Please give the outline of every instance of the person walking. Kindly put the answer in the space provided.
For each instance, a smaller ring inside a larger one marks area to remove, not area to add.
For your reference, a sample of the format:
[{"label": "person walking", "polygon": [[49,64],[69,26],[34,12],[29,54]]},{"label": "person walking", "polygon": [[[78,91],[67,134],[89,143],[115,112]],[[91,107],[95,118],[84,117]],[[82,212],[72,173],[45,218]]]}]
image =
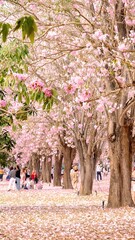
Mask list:
[{"label": "person walking", "polygon": [[78,190],[78,185],[79,177],[78,166],[76,165],[74,166],[73,166],[70,172],[71,180],[73,188],[73,189]]},{"label": "person walking", "polygon": [[0,181],[3,181],[3,177],[4,173],[3,167],[1,167],[0,170]]},{"label": "person walking", "polygon": [[33,170],[30,177],[31,179],[32,180],[33,180],[36,185],[38,181],[38,179],[37,174],[35,169],[33,169]]},{"label": "person walking", "polygon": [[16,172],[16,168],[11,167],[10,170],[9,175],[10,179],[9,180],[8,191],[13,190],[15,190],[15,186]]},{"label": "person walking", "polygon": [[26,170],[27,169],[23,168],[21,174],[21,186],[23,189],[25,184],[26,178]]},{"label": "person walking", "polygon": [[100,164],[101,163],[98,163],[96,169],[96,176],[98,181],[101,180],[102,180],[102,174],[101,176],[102,168]]},{"label": "person walking", "polygon": [[17,190],[20,190],[20,177],[21,179],[20,174],[20,169],[19,165],[17,165],[16,170],[16,186]]}]

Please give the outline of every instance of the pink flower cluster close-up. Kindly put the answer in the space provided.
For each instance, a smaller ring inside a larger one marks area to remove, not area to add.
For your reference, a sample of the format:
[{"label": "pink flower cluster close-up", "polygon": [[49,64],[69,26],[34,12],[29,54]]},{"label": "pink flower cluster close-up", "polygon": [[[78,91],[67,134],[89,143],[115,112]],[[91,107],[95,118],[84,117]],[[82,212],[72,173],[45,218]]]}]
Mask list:
[{"label": "pink flower cluster close-up", "polygon": [[0,100],[0,106],[1,108],[5,108],[7,106],[7,102],[4,100]]}]

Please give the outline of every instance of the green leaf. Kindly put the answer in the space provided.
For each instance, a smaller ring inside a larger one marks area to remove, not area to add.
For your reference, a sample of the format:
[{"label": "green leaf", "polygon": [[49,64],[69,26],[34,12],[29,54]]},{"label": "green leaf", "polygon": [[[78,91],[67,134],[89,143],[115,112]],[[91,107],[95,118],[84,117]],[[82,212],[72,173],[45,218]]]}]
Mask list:
[{"label": "green leaf", "polygon": [[28,104],[29,106],[30,100],[29,95],[27,94],[25,98],[27,106]]},{"label": "green leaf", "polygon": [[24,17],[21,17],[23,18],[18,19],[16,23],[16,25],[14,29],[14,31],[15,31],[22,27],[23,21],[24,21]]},{"label": "green leaf", "polygon": [[17,130],[17,126],[13,124],[12,126],[12,130],[15,132]]},{"label": "green leaf", "polygon": [[32,92],[31,97],[30,97],[33,102],[35,100],[36,92],[34,92],[36,91]]},{"label": "green leaf", "polygon": [[25,120],[27,120],[27,112],[25,112],[23,108],[19,110],[18,110],[16,114],[16,119],[24,121]]},{"label": "green leaf", "polygon": [[24,21],[22,25],[22,37],[24,40],[27,35],[28,30],[29,26],[28,27],[27,21]]},{"label": "green leaf", "polygon": [[2,34],[2,38],[3,42],[6,42],[8,34],[9,34],[9,30],[11,27],[12,26],[8,23],[4,23],[2,26],[2,30],[1,30],[0,34]]},{"label": "green leaf", "polygon": [[53,96],[56,98],[58,95],[58,94],[56,90],[57,89],[52,89]]},{"label": "green leaf", "polygon": [[30,39],[31,43],[34,43],[35,32],[37,32],[37,28],[34,18],[31,16],[27,16],[23,17],[19,19],[18,20],[16,23],[16,25],[14,29],[14,31],[19,30],[17,29],[22,29],[22,38],[25,39],[26,37]]},{"label": "green leaf", "polygon": [[18,95],[18,101],[21,102],[22,102],[22,94],[20,92]]},{"label": "green leaf", "polygon": [[39,103],[41,104],[44,99],[44,93],[42,91],[40,94]]},{"label": "green leaf", "polygon": [[31,43],[34,43],[34,38],[35,36],[34,31],[30,33],[32,34],[29,35],[29,40],[30,38]]}]

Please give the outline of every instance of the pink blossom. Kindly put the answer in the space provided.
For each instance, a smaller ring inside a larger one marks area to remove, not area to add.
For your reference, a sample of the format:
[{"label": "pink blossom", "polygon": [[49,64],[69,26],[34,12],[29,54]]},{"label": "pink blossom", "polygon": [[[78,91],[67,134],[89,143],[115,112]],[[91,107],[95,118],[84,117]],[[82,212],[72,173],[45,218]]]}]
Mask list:
[{"label": "pink blossom", "polygon": [[73,51],[72,50],[71,55],[76,56],[77,55],[77,51]]},{"label": "pink blossom", "polygon": [[89,103],[85,102],[83,102],[83,108],[84,110],[88,110],[90,108]]},{"label": "pink blossom", "polygon": [[5,100],[0,100],[0,106],[1,108],[5,108],[7,104]]},{"label": "pink blossom", "polygon": [[131,40],[134,44],[135,42],[135,32],[132,30],[130,33]]},{"label": "pink blossom", "polygon": [[128,94],[128,98],[133,98],[135,95],[135,90],[130,90]]},{"label": "pink blossom", "polygon": [[77,76],[75,77],[72,78],[72,79],[76,84],[80,86],[84,84],[84,80],[81,78]]},{"label": "pink blossom", "polygon": [[116,4],[116,0],[109,0],[109,3],[113,5],[114,4]]},{"label": "pink blossom", "polygon": [[87,116],[91,118],[92,117],[92,113],[87,112]]},{"label": "pink blossom", "polygon": [[128,46],[125,45],[125,43],[120,43],[118,47],[118,50],[122,52],[128,50]]},{"label": "pink blossom", "polygon": [[103,104],[99,104],[96,109],[98,112],[103,112],[104,110],[104,105]]},{"label": "pink blossom", "polygon": [[17,80],[24,81],[27,79],[28,75],[27,74],[13,73],[13,76],[17,78],[19,79]]},{"label": "pink blossom", "polygon": [[73,74],[73,69],[69,68],[68,67],[67,72],[71,74],[72,72]]},{"label": "pink blossom", "polygon": [[94,40],[95,39],[98,39],[102,41],[105,41],[107,36],[107,34],[103,34],[101,30],[99,28],[93,35]]},{"label": "pink blossom", "polygon": [[30,6],[29,6],[31,10],[36,10],[36,5],[34,4],[30,4]]},{"label": "pink blossom", "polygon": [[43,91],[46,97],[51,97],[52,95],[52,90],[47,88],[44,88]]},{"label": "pink blossom", "polygon": [[83,90],[81,94],[79,96],[80,101],[83,102],[89,100],[91,96],[91,94],[89,90]]},{"label": "pink blossom", "polygon": [[78,124],[78,128],[80,129],[84,126],[82,124]]},{"label": "pink blossom", "polygon": [[65,85],[64,89],[66,93],[70,94],[74,94],[76,90],[76,86],[72,84],[70,84],[66,86]]},{"label": "pink blossom", "polygon": [[117,76],[116,78],[119,83],[125,83],[125,78],[121,77],[122,76]]},{"label": "pink blossom", "polygon": [[88,4],[89,4],[89,0],[85,0],[85,3]]},{"label": "pink blossom", "polygon": [[128,18],[125,18],[126,24],[130,26],[134,25],[133,21]]},{"label": "pink blossom", "polygon": [[100,36],[99,37],[100,42],[101,41],[105,41],[108,36],[108,34],[104,34]]},{"label": "pink blossom", "polygon": [[34,81],[33,84],[32,82],[30,86],[34,89],[42,89],[44,87],[44,83],[40,81],[36,81],[38,80]]},{"label": "pink blossom", "polygon": [[128,4],[129,4],[129,0],[122,0],[123,3]]}]

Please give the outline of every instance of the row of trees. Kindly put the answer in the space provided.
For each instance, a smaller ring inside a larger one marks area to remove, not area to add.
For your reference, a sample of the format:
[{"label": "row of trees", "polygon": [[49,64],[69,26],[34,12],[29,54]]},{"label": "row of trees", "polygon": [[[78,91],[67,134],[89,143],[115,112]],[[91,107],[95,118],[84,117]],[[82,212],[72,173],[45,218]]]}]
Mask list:
[{"label": "row of trees", "polygon": [[[23,105],[17,107],[18,115],[17,119],[26,120],[27,118],[24,113],[33,113],[33,109],[40,109],[39,119],[35,116],[34,126],[29,119],[27,122],[32,133],[30,133],[24,123],[22,128],[24,132],[16,134],[16,142],[22,142],[16,144],[16,152],[19,151],[19,147],[25,142],[21,134],[26,137],[26,142],[31,142],[32,146],[26,144],[21,151],[24,155],[25,161],[29,160],[33,152],[37,151],[41,151],[41,155],[48,150],[52,156],[59,150],[64,156],[64,162],[66,170],[65,175],[67,185],[66,187],[70,185],[69,171],[76,151],[79,157],[81,181],[80,194],[91,194],[92,190],[94,164],[100,154],[104,141],[108,141],[111,168],[110,189],[108,203],[109,207],[133,206],[131,194],[131,171],[133,151],[131,147],[134,135],[134,105],[135,101],[134,96],[134,70],[135,66],[134,51],[134,26],[135,22],[134,15],[134,1],[130,0],[98,1],[83,1],[61,0],[54,2],[49,0],[45,2],[39,1],[10,1],[13,7],[12,22],[25,15],[31,14],[37,24],[38,30],[33,46],[29,46],[29,56],[25,62],[28,67],[28,75],[26,78],[13,74],[19,85],[18,90],[13,86],[12,92],[18,94],[14,102],[20,101]],[[13,78],[9,72],[9,66],[7,73],[4,77],[4,82],[8,80],[8,86],[13,83]],[[39,108],[41,104],[47,111],[51,109],[50,113],[46,113]],[[6,19],[11,20],[11,15],[6,11]],[[11,31],[11,37],[18,38]],[[11,69],[14,73],[18,74],[18,70]],[[29,152],[28,158],[26,158],[26,152]],[[35,121],[40,123],[37,127]],[[24,34],[24,38],[30,35]],[[22,16],[17,15],[20,11]],[[37,132],[41,133],[38,138]],[[26,25],[20,24],[21,27]],[[10,99],[14,96],[11,94]],[[13,85],[16,86],[16,81]]]}]

